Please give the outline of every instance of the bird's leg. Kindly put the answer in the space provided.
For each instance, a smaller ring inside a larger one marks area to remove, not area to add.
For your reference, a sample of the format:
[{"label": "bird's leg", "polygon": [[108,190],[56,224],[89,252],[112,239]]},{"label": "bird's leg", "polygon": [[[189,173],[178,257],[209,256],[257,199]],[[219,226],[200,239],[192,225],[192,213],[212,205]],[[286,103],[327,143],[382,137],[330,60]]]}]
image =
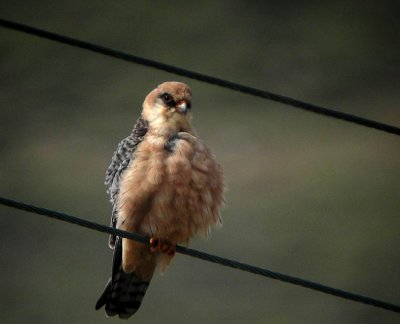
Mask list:
[{"label": "bird's leg", "polygon": [[176,248],[176,244],[171,243],[167,240],[152,237],[149,239],[150,249],[151,253],[156,253],[160,252],[165,253],[171,256],[175,255]]}]

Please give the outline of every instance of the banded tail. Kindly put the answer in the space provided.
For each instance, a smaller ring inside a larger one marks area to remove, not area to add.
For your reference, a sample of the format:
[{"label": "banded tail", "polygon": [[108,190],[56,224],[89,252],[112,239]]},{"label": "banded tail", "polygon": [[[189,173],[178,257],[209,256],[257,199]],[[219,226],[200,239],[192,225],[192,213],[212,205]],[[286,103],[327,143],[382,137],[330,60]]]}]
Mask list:
[{"label": "banded tail", "polygon": [[113,316],[118,315],[120,318],[127,319],[135,313],[139,308],[148,287],[149,283],[140,279],[135,273],[125,273],[122,268],[122,238],[117,237],[115,245],[112,276],[109,280],[102,294],[96,304],[95,309],[97,310],[104,306],[105,306],[105,311],[108,316]]}]

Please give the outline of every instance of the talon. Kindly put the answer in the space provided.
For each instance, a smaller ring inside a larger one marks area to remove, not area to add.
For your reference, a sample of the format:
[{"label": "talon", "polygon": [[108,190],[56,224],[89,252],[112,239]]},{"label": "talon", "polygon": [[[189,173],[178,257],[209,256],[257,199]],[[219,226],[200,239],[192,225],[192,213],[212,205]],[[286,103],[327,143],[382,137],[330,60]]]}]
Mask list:
[{"label": "talon", "polygon": [[162,252],[166,254],[171,256],[175,254],[176,249],[176,245],[171,243],[167,241],[164,241],[164,243],[161,248],[161,252]]},{"label": "talon", "polygon": [[168,255],[173,256],[175,254],[176,250],[176,246],[175,244],[171,244],[169,247],[169,249],[167,253]]},{"label": "talon", "polygon": [[150,246],[150,250],[152,253],[156,253],[161,252],[169,255],[172,256],[175,254],[176,249],[176,245],[166,240],[154,238],[155,237],[151,237],[149,241]]},{"label": "talon", "polygon": [[151,237],[149,241],[150,246],[150,250],[152,253],[156,253],[160,251],[161,244],[159,239],[157,239],[153,237]]}]

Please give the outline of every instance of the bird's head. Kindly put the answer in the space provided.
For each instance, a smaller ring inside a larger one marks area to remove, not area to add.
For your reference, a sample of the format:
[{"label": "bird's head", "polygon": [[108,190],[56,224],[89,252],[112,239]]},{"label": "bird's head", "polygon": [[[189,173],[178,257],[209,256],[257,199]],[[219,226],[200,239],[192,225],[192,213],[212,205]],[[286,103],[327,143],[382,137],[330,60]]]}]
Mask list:
[{"label": "bird's head", "polygon": [[190,88],[185,84],[180,82],[176,82],[165,82],[161,84],[155,89],[150,92],[144,100],[143,107],[142,117],[148,122],[150,127],[164,128],[165,127],[180,129],[187,129],[190,125],[190,114],[188,114],[191,108],[191,102],[192,96]]}]

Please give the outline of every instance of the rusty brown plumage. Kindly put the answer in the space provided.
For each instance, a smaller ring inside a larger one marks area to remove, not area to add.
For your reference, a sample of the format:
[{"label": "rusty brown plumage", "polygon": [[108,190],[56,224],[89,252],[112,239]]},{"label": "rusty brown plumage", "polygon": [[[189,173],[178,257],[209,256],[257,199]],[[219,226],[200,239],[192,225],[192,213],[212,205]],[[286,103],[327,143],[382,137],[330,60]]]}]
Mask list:
[{"label": "rusty brown plumage", "polygon": [[[207,236],[212,225],[222,224],[220,209],[224,200],[223,194],[224,188],[222,172],[221,168],[210,151],[201,140],[192,126],[190,112],[192,95],[189,86],[179,82],[165,82],[149,93],[145,99],[139,125],[145,125],[145,131],[134,130],[132,134],[140,134],[140,139],[136,136],[131,135],[130,145],[120,143],[107,174],[113,174],[108,179],[109,184],[113,187],[111,200],[114,206],[113,211],[112,224],[120,229],[166,240],[173,244],[188,243],[190,238],[197,234]],[[149,246],[130,240],[117,238],[114,254],[113,276],[96,306],[97,310],[105,303],[107,315],[118,315],[123,318],[129,318],[138,308],[157,265],[163,272],[174,255],[151,253]],[[122,297],[123,293],[132,297]]]}]

